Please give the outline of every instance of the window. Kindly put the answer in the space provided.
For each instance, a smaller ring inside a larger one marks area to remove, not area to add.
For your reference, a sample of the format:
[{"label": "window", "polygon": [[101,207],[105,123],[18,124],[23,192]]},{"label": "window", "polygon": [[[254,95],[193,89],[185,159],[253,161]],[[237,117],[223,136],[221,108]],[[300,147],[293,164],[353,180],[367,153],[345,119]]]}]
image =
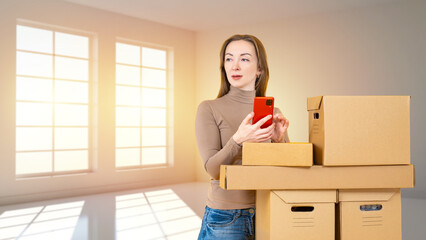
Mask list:
[{"label": "window", "polygon": [[83,34],[67,31],[57,31],[53,28],[36,26],[29,24],[17,24],[16,75],[16,176],[50,175],[87,171],[90,167],[91,120],[91,96],[92,82],[90,76],[90,44],[91,38],[89,34]]},{"label": "window", "polygon": [[116,167],[127,167],[164,166],[170,163],[169,155],[171,150],[168,143],[169,119],[171,114],[168,110],[168,103],[170,92],[168,86],[168,69],[167,65],[168,51],[164,49],[147,47],[139,44],[138,45],[119,42],[116,45]]}]

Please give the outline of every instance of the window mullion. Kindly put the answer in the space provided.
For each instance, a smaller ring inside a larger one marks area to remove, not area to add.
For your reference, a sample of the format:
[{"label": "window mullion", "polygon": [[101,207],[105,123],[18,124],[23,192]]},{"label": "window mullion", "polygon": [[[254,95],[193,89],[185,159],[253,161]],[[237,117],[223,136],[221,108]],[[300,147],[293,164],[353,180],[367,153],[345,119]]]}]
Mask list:
[{"label": "window mullion", "polygon": [[55,46],[55,32],[54,30],[52,35],[53,39],[53,43],[52,48],[53,46],[52,53],[52,78],[53,76],[52,83],[52,131],[52,169],[51,173],[55,173],[55,131],[56,127],[55,118],[55,107],[56,103],[55,96],[55,90],[56,76],[55,65],[56,61],[55,54],[56,47]]},{"label": "window mullion", "polygon": [[140,156],[140,166],[144,165],[143,164],[142,153],[143,150],[142,145],[142,139],[143,135],[142,130],[143,130],[142,125],[142,116],[143,118],[142,111],[142,98],[143,100],[142,91],[142,81],[143,83],[142,74],[142,60],[143,62],[142,55],[142,47],[140,47],[140,64],[139,68],[140,78],[140,82],[139,86],[140,96],[139,102],[140,106],[140,127],[139,125],[140,131],[140,147],[139,145],[140,151],[139,150]]}]

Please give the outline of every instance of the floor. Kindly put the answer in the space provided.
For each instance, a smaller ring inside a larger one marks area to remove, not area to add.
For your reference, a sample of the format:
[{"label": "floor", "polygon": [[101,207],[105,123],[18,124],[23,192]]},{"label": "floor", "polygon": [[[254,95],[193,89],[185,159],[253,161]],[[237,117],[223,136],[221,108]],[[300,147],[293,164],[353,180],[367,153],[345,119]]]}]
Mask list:
[{"label": "floor", "polygon": [[64,239],[81,240],[104,240],[121,239],[125,240],[138,239],[142,240],[177,239],[187,240],[197,238],[205,205],[208,183],[201,183],[196,182],[160,187],[102,194],[56,200],[15,205],[0,206],[0,240],[12,239],[29,240],[60,240]]},{"label": "floor", "polygon": [[[194,182],[160,187],[102,194],[56,200],[15,205],[0,206],[0,240],[12,239],[27,240],[60,240],[64,239],[83,240],[138,239],[142,240],[177,239],[188,240],[197,238],[205,205],[208,183]],[[402,198],[402,224],[404,240],[419,240],[426,236],[426,200]]]}]

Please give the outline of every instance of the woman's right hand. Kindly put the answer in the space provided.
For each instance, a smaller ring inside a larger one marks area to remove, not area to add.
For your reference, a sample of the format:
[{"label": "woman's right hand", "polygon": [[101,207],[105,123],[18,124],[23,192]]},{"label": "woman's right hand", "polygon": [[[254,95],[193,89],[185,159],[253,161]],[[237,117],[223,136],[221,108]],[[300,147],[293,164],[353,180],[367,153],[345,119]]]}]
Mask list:
[{"label": "woman's right hand", "polygon": [[254,116],[254,112],[251,112],[242,122],[239,127],[237,131],[233,136],[234,141],[239,144],[241,144],[244,142],[263,142],[271,139],[275,125],[275,122],[268,127],[262,129],[261,126],[267,121],[272,118],[272,115],[269,115],[259,120],[259,121],[252,125],[250,121]]}]

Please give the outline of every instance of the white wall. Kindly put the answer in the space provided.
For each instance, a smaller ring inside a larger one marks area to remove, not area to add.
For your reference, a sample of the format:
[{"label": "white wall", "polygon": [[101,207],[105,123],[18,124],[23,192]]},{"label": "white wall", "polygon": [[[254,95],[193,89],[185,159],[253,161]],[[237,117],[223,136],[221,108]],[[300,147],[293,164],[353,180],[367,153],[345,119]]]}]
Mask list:
[{"label": "white wall", "polygon": [[[412,95],[411,136],[412,162],[416,167],[416,189],[403,191],[403,196],[426,198],[426,163],[423,159],[426,153],[424,146],[426,131],[422,121],[426,116],[426,111],[422,105],[426,100],[426,96],[423,92],[426,87],[426,42],[426,1],[411,0],[361,9],[314,15],[252,25],[245,25],[243,19],[240,27],[232,27],[196,33],[138,19],[55,0],[0,0],[0,163],[0,204],[114,190],[135,187],[145,187],[196,180],[204,181],[208,179],[202,166],[194,139],[194,118],[197,105],[203,100],[215,98],[219,87],[219,49],[225,39],[234,33],[247,33],[256,35],[264,42],[268,53],[271,76],[268,93],[276,97],[276,103],[291,121],[290,132],[291,141],[308,141],[306,97],[326,94],[335,95]],[[15,36],[16,18],[25,19],[97,33],[99,44],[99,154],[97,171],[86,175],[24,180],[16,180],[14,175],[15,141]],[[174,77],[174,121],[175,163],[173,168],[116,173],[114,167],[114,100],[114,44],[116,36],[173,47],[175,55]]]},{"label": "white wall", "polygon": [[[149,187],[195,180],[194,153],[196,148],[195,143],[193,120],[195,116],[195,73],[194,69],[195,61],[195,32],[176,28],[65,2],[52,0],[0,0],[0,28],[1,32],[0,45],[0,170],[0,204],[15,202],[35,200],[115,190],[120,190],[133,187]],[[99,87],[98,108],[99,112],[98,121],[98,158],[96,162],[97,167],[93,173],[81,175],[40,178],[28,180],[17,180],[14,175],[15,169],[15,102],[16,24],[18,18],[80,30],[97,33],[98,43],[98,83]],[[157,44],[173,48],[174,56],[174,119],[173,123],[174,139],[174,165],[169,168],[149,169],[134,171],[116,172],[114,163],[115,149],[114,131],[115,111],[115,45],[116,37]]]},{"label": "white wall", "polygon": [[[292,141],[308,142],[308,120],[306,108],[306,97],[322,95],[411,95],[411,146],[412,162],[416,167],[416,189],[403,190],[403,196],[419,197],[426,198],[426,151],[424,147],[426,138],[426,128],[423,122],[426,117],[426,111],[423,105],[426,101],[426,66],[426,1],[405,1],[398,3],[394,3],[359,9],[301,17],[251,25],[244,25],[243,19],[241,27],[232,27],[197,33],[196,64],[197,93],[196,98],[197,105],[203,100],[215,98],[219,87],[219,52],[222,42],[231,35],[238,33],[246,33],[255,35],[263,42],[267,50],[270,70],[270,81],[267,94],[276,97],[276,104],[290,120],[289,136]],[[197,179],[202,180],[208,179],[197,154]]]}]

